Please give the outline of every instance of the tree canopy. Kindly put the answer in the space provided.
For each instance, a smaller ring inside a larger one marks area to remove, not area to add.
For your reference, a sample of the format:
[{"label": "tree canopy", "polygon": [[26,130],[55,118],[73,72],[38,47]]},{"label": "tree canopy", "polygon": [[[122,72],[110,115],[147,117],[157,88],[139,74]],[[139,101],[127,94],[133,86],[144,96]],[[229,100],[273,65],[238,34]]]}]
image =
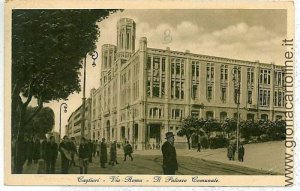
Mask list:
[{"label": "tree canopy", "polygon": [[[31,123],[34,118],[43,108],[43,104],[54,100],[67,99],[70,94],[80,91],[80,70],[82,66],[81,60],[89,53],[95,50],[97,41],[100,34],[100,30],[98,23],[117,10],[63,9],[15,9],[12,13],[12,80],[11,88],[12,98],[12,108],[11,112],[12,118],[12,136],[18,143],[17,145],[21,145],[24,138],[25,128]],[[12,151],[16,155],[14,163],[14,172],[18,173],[22,172],[21,154],[18,146]],[[33,112],[27,108],[33,98],[36,98],[38,105]]]},{"label": "tree canopy", "polygon": [[[40,137],[44,137],[46,133],[50,133],[53,128],[55,123],[55,117],[54,113],[52,109],[48,107],[43,107],[40,112],[26,125],[25,130],[26,128],[26,133],[30,135],[36,135]],[[31,115],[35,110],[36,109],[32,107],[28,107],[27,110],[26,114],[29,115]]]},{"label": "tree canopy", "polygon": [[[42,107],[43,103],[55,100],[66,99],[71,93],[80,91],[80,75],[79,71],[82,66],[81,60],[85,57],[87,53],[92,52],[96,47],[96,43],[100,34],[98,23],[117,10],[50,10],[26,10],[19,9],[13,10],[12,17],[12,116],[18,115],[20,111],[26,112],[26,108],[34,96],[38,101],[38,106],[32,116],[26,119],[25,126]],[[24,118],[23,114],[20,118],[21,122]]]}]

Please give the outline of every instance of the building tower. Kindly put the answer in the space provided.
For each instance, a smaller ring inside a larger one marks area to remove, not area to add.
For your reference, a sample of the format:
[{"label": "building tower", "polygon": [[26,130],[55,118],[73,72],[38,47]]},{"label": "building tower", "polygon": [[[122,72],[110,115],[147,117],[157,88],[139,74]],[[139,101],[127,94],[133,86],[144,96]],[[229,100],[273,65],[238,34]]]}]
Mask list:
[{"label": "building tower", "polygon": [[122,18],[118,21],[117,26],[117,58],[119,58],[123,60],[125,60],[129,59],[132,54],[134,53],[135,49],[135,44],[136,28],[136,24],[132,19],[126,18]]},{"label": "building tower", "polygon": [[109,44],[106,44],[102,45],[102,60],[101,73],[101,77],[104,83],[106,83],[109,79],[109,73],[106,72],[110,71],[110,70],[114,63],[116,59],[115,57],[116,53],[116,46],[114,45]]}]

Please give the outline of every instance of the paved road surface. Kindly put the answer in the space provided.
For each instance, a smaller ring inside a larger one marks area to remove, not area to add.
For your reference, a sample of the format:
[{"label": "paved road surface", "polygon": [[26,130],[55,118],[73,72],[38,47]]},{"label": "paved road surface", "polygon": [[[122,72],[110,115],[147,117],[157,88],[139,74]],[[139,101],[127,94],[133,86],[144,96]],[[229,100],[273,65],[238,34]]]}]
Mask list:
[{"label": "paved road surface", "polygon": [[[269,172],[230,164],[226,164],[218,162],[187,156],[178,156],[179,169],[176,174],[179,175],[255,175],[270,174]],[[99,159],[98,157],[93,158],[93,163],[89,163],[88,174],[151,174],[162,174],[162,170],[161,166],[162,162],[162,156],[152,155],[133,155],[134,160],[127,159],[127,161],[123,161],[123,155],[118,155],[118,160],[119,164],[114,166],[106,165],[106,168],[100,168]],[[32,164],[31,167],[26,166],[24,169],[24,173],[36,173],[37,165]],[[79,174],[79,167],[71,166],[69,173],[72,174]],[[60,159],[58,159],[56,167],[56,173],[60,173]]]}]

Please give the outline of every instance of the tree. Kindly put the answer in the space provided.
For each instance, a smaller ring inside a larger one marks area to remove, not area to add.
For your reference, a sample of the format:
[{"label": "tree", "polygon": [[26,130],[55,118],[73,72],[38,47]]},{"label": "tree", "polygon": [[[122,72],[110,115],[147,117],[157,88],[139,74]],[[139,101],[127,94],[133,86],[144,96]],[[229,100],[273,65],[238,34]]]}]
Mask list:
[{"label": "tree", "polygon": [[182,120],[181,126],[178,132],[177,131],[177,135],[183,137],[184,135],[187,139],[188,148],[190,149],[191,148],[191,144],[190,141],[191,137],[196,130],[198,123],[198,119],[196,117],[192,116],[188,116]]},{"label": "tree", "polygon": [[210,141],[211,133],[214,132],[218,132],[222,131],[221,126],[221,124],[215,119],[208,119],[207,121],[206,119],[205,125],[204,123],[203,129],[207,135],[208,137],[208,141],[210,146]]},{"label": "tree", "polygon": [[[100,33],[99,27],[97,23],[108,17],[112,13],[117,10],[75,10],[70,9],[58,10],[53,9],[45,10],[31,10],[17,9],[12,11],[12,81],[11,85],[12,99],[12,140],[24,142],[24,128],[42,108],[44,103],[54,100],[66,99],[72,93],[80,91],[80,86],[79,71],[82,66],[81,60],[85,57],[87,53],[92,52],[96,47],[96,43]],[[18,144],[17,142],[14,154],[14,173],[22,173],[22,168],[18,161]],[[36,99],[38,104],[34,111],[29,117],[26,113],[28,106],[33,99]]]},{"label": "tree", "polygon": [[[24,127],[27,134],[32,135],[36,135],[39,137],[45,137],[45,134],[51,132],[54,126],[55,122],[55,117],[54,113],[52,109],[48,107],[44,107],[46,108],[42,108],[40,112]],[[32,114],[36,109],[37,108],[29,107],[28,106],[28,111],[25,113],[28,115],[32,115]]]},{"label": "tree", "polygon": [[236,119],[232,118],[227,118],[221,126],[221,127],[223,130],[223,132],[227,134],[227,138],[230,138],[230,134],[231,134],[235,131],[236,131],[237,126],[237,122]]}]

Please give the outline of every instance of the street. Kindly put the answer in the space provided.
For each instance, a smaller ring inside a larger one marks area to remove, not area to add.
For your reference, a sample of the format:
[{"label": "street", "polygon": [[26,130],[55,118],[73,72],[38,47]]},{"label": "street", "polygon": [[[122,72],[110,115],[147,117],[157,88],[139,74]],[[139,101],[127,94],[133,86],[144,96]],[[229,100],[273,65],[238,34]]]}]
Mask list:
[{"label": "street", "polygon": [[[196,152],[195,150],[177,149],[177,158],[179,165],[179,169],[176,173],[179,175],[249,175],[276,174],[284,174],[284,155],[279,153],[284,153],[285,148],[284,146],[284,142],[276,142],[270,142],[245,145],[246,151],[244,162],[234,161],[229,161],[226,157],[226,148],[201,150],[201,152]],[[123,150],[118,148],[118,155],[117,159],[119,164],[114,166],[106,165],[106,168],[100,168],[99,160],[99,156],[93,158],[93,162],[89,164],[88,171],[89,174],[162,174],[162,156],[160,150],[148,150],[134,151],[133,155],[134,159],[132,162],[128,156],[127,161],[123,162]],[[24,174],[28,174],[37,173],[37,164],[33,164],[29,166],[25,163],[24,168]],[[69,172],[73,174],[79,174],[79,167],[72,166]],[[59,156],[56,166],[56,173],[60,173],[60,169],[61,161]]]},{"label": "street", "polygon": [[[162,174],[162,156],[152,155],[133,155],[134,159],[132,162],[128,157],[127,161],[123,161],[123,155],[118,155],[118,160],[119,164],[114,166],[106,165],[106,168],[100,168],[99,157],[94,157],[93,162],[89,164],[88,169],[88,174],[150,174],[148,175]],[[267,171],[264,171],[240,166],[231,164],[226,164],[219,162],[211,161],[203,159],[186,156],[178,156],[179,170],[175,173],[178,175],[256,175],[271,174]],[[37,164],[33,164],[29,168],[25,163],[24,168],[24,173],[37,173]],[[71,174],[79,174],[79,167],[75,166],[71,166],[69,172]],[[56,173],[60,173],[60,167],[61,161],[59,157],[56,166]]]}]

